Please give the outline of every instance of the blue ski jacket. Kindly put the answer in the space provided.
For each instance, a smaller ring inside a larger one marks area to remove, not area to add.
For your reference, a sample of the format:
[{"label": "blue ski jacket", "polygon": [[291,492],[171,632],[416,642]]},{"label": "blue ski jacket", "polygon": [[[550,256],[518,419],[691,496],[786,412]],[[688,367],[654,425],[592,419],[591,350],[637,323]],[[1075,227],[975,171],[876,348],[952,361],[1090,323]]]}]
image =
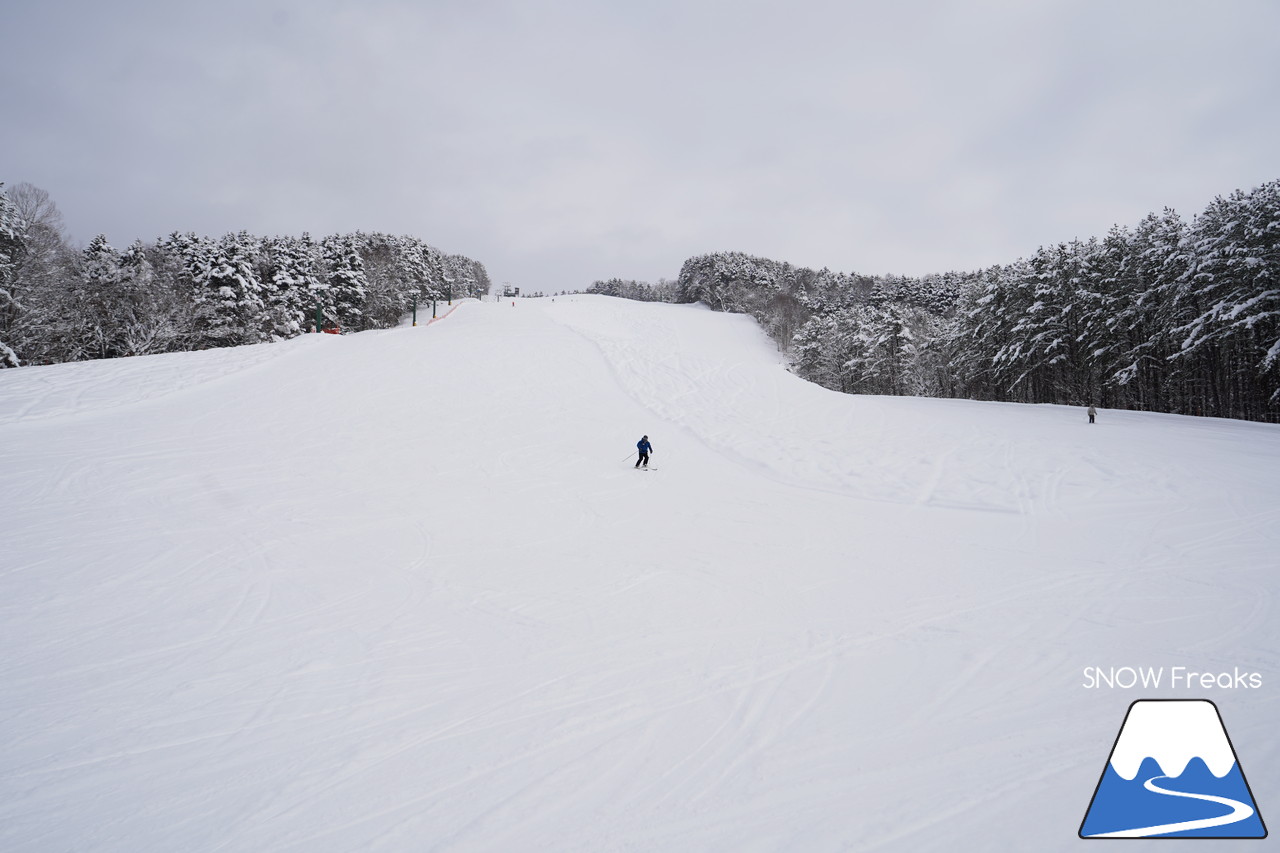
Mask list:
[{"label": "blue ski jacket", "polygon": [[637,444],[637,448],[642,454],[647,454],[652,452],[652,446],[647,439],[641,439]]}]

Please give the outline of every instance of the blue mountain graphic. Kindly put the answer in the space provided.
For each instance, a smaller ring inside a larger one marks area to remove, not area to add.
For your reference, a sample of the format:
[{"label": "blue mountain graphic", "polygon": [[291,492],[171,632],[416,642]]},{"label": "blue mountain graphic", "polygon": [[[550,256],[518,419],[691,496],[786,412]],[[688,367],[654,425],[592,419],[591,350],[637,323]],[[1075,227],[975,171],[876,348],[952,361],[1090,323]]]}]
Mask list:
[{"label": "blue mountain graphic", "polygon": [[1215,777],[1201,758],[1193,758],[1178,777],[1166,777],[1155,760],[1149,757],[1143,760],[1138,773],[1133,780],[1125,780],[1108,764],[1080,831],[1081,837],[1225,816],[1232,812],[1232,808],[1222,804],[1150,791],[1143,785],[1154,778],[1158,787],[1171,791],[1219,796],[1241,802],[1253,808],[1254,813],[1248,818],[1225,825],[1174,832],[1150,837],[1266,838],[1266,831],[1238,764],[1233,764],[1229,773],[1221,778]]}]

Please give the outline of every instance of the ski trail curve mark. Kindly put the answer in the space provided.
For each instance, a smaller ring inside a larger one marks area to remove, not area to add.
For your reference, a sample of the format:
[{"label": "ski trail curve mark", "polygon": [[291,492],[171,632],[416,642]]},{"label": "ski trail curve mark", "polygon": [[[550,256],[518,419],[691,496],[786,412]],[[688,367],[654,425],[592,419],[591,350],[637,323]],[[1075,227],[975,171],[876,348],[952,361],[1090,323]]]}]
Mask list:
[{"label": "ski trail curve mark", "polygon": [[1181,792],[1162,788],[1155,784],[1156,780],[1170,778],[1166,776],[1155,776],[1143,783],[1146,789],[1155,793],[1212,802],[1227,806],[1233,809],[1231,813],[1217,817],[1173,823],[1087,836],[1091,838],[1121,838],[1146,837],[1227,825],[1248,819],[1254,812],[1252,807],[1242,802],[1228,798],[1212,795]]}]

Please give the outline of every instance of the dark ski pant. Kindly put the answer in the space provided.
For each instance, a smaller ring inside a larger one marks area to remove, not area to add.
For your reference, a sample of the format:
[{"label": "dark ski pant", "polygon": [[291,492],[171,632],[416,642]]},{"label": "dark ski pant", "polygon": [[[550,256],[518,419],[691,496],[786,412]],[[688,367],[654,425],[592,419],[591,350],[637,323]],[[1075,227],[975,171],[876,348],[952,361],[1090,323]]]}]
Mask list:
[{"label": "dark ski pant", "polygon": [[642,463],[646,468],[649,460],[649,455],[642,451],[639,453],[639,457],[634,467],[641,467]]},{"label": "dark ski pant", "polygon": [[1091,414],[1087,417],[1089,417],[1089,423],[1091,424],[1095,423],[1095,415]]}]

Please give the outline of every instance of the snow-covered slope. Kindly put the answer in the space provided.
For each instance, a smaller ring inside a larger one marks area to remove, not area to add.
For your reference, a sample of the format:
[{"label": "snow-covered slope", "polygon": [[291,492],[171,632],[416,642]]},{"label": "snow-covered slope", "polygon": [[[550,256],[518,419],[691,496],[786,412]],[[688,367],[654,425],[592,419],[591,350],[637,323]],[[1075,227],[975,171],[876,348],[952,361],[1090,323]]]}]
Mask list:
[{"label": "snow-covered slope", "polygon": [[1110,762],[1118,775],[1125,780],[1135,780],[1143,760],[1154,759],[1163,774],[1173,777],[1181,776],[1190,760],[1200,757],[1215,777],[1225,776],[1235,764],[1235,756],[1216,711],[1210,701],[1186,701],[1139,702],[1131,708],[1115,744]]},{"label": "snow-covered slope", "polygon": [[[840,396],[797,380],[751,321],[691,307],[563,298],[465,306],[433,326],[220,351],[0,372],[0,849],[28,851],[649,850],[1059,850],[1077,846],[1076,832],[1130,701],[1152,695],[1215,699],[1264,817],[1280,798],[1277,577],[1280,548],[1280,430],[1276,426],[1103,411],[1096,426],[1065,407]],[[1169,666],[1262,673],[1257,690],[1086,690],[1084,667]],[[634,473],[632,449],[643,432],[654,442],[656,472]]]}]

